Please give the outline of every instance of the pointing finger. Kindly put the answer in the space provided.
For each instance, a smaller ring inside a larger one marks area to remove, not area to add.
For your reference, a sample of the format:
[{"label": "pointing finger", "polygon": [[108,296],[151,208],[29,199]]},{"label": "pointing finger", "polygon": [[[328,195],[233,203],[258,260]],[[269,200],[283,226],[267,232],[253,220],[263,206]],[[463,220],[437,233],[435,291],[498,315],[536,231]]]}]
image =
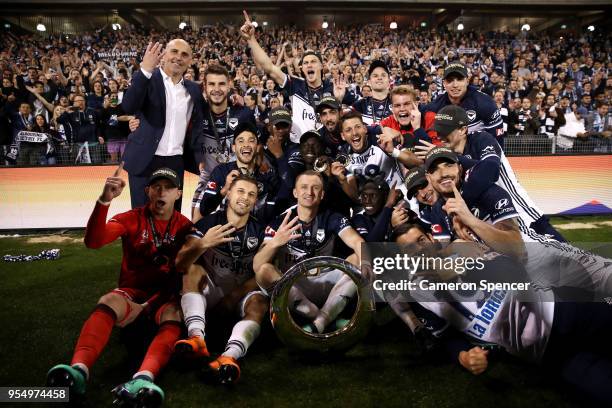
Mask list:
[{"label": "pointing finger", "polygon": [[251,24],[251,21],[249,16],[246,10],[243,10],[243,15],[245,19],[246,23]]},{"label": "pointing finger", "polygon": [[124,165],[124,161],[121,161],[119,165],[116,169],[114,173],[113,172],[113,177],[119,177],[123,170]]}]

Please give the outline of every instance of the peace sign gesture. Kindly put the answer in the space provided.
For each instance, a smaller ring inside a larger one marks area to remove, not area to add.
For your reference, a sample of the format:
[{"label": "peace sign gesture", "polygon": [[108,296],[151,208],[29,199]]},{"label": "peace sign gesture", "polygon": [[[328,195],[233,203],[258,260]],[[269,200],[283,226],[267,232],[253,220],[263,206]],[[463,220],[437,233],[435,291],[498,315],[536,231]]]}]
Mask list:
[{"label": "peace sign gesture", "polygon": [[124,162],[122,161],[119,165],[114,172],[112,176],[107,178],[104,186],[103,191],[100,197],[100,201],[107,203],[109,203],[115,198],[120,195],[126,183],[120,176],[123,171]]}]

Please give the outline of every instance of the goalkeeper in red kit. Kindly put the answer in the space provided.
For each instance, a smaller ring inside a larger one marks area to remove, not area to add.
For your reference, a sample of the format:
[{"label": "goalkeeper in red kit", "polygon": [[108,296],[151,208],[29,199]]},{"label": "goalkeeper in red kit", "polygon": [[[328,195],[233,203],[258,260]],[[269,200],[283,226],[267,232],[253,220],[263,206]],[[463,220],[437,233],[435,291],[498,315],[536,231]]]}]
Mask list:
[{"label": "goalkeeper in red kit", "polygon": [[127,183],[120,177],[122,163],[112,176],[107,178],[102,194],[98,200],[88,222],[84,240],[87,248],[99,248],[121,237],[123,252],[118,287],[102,296],[81,330],[70,365],[61,364],[54,367],[47,374],[48,386],[69,387],[72,395],[83,395],[90,370],[105,346],[114,326],[125,327],[141,315],[154,319],[159,328],[149,347],[138,371],[131,380],[112,389],[117,401],[134,406],[159,406],[164,398],[164,392],[153,382],[161,368],[165,366],[173,351],[174,343],[179,339],[181,330],[180,306],[178,302],[182,278],[175,268],[174,264],[176,255],[191,228],[191,222],[173,208],[176,200],[181,197],[182,192],[179,179],[175,171],[167,168],[160,168],[153,172],[145,189],[149,202],[146,206],[116,215],[106,222],[110,202],[120,194]]}]

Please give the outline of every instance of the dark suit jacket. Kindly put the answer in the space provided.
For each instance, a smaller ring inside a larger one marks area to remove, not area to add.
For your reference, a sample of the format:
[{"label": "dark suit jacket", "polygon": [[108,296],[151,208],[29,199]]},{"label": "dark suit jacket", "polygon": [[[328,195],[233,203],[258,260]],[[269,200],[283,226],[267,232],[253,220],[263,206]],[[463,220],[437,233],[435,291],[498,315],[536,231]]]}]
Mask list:
[{"label": "dark suit jacket", "polygon": [[[155,68],[149,80],[139,69],[133,76],[131,85],[124,94],[121,105],[126,114],[134,114],[140,121],[139,128],[129,135],[127,145],[123,157],[124,167],[128,173],[135,175],[142,175],[153,158],[164,131],[166,115],[165,89],[159,68]],[[185,170],[198,174],[199,172],[197,164],[201,161],[201,149],[195,148],[195,137],[191,138],[190,133],[197,135],[201,133],[200,129],[202,122],[202,113],[205,103],[199,86],[194,82],[185,80],[184,85],[192,98],[193,110],[191,117],[191,129],[186,136],[183,151]]]}]

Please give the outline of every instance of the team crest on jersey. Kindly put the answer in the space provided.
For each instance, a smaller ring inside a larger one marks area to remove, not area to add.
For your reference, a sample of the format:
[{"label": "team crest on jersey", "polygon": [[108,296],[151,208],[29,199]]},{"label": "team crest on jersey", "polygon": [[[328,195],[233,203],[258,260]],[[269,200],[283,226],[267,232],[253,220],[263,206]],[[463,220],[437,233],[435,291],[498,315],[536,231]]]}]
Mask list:
[{"label": "team crest on jersey", "polygon": [[209,121],[206,119],[205,118],[202,122],[203,126],[207,127],[209,125]]},{"label": "team crest on jersey", "polygon": [[258,246],[259,241],[257,237],[248,237],[247,240],[246,244],[248,249],[251,250]]},{"label": "team crest on jersey", "polygon": [[318,229],[317,232],[316,236],[316,240],[321,243],[324,241],[325,237],[325,230],[323,229]]},{"label": "team crest on jersey", "polygon": [[238,118],[230,118],[228,123],[230,128],[233,130],[237,127],[238,123]]},{"label": "team crest on jersey", "polygon": [[498,210],[499,210],[507,206],[508,204],[508,199],[507,199],[503,198],[505,199],[500,199],[495,205],[495,209]]},{"label": "team crest on jersey", "polygon": [[476,118],[476,112],[473,110],[467,110],[466,113],[468,118],[470,122],[474,121]]}]

